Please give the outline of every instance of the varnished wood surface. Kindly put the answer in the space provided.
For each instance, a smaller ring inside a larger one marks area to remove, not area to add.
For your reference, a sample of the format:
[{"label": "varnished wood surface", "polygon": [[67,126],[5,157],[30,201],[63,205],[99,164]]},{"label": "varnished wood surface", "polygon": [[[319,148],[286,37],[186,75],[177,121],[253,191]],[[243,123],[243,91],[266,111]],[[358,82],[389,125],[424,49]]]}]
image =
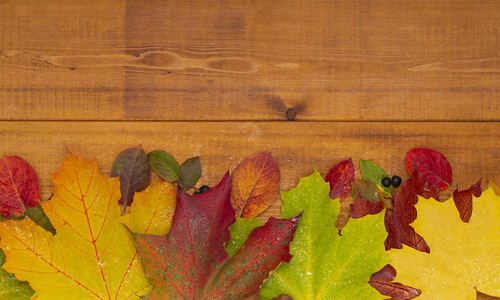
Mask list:
[{"label": "varnished wood surface", "polygon": [[[113,159],[121,150],[140,144],[148,151],[164,149],[180,161],[199,154],[204,171],[200,184],[215,185],[227,170],[231,170],[247,156],[263,151],[271,152],[278,162],[282,176],[281,188],[287,190],[296,185],[300,177],[309,175],[316,166],[323,176],[338,161],[352,157],[359,177],[359,159],[372,159],[390,173],[407,178],[403,155],[412,148],[427,147],[441,151],[452,163],[454,184],[463,190],[482,177],[500,183],[498,168],[500,161],[500,0],[388,0],[242,1],[238,0],[148,1],[114,0],[93,1],[69,0],[5,0],[0,2],[0,155],[19,155],[33,165],[41,180],[42,199],[47,199],[53,191],[48,174],[58,170],[69,150],[87,159],[97,158],[102,171],[108,175]],[[278,198],[262,217],[278,216],[280,203]]]},{"label": "varnished wood surface", "polygon": [[148,1],[4,0],[0,4],[0,120],[286,120],[286,112],[292,108],[298,121],[371,121],[500,120],[500,37],[500,1],[491,0],[313,1],[242,1],[236,0],[183,2],[159,0]]}]

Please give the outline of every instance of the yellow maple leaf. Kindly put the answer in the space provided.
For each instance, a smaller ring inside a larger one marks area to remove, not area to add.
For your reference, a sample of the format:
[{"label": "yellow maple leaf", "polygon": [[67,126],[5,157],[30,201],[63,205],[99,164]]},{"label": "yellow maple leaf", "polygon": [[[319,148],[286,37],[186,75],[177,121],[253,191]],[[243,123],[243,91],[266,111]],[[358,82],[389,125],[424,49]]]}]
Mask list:
[{"label": "yellow maple leaf", "polygon": [[423,290],[419,299],[455,299],[476,299],[477,291],[493,296],[500,296],[500,198],[490,186],[479,198],[474,198],[472,215],[468,223],[462,222],[454,203],[451,199],[443,203],[427,200],[420,198],[416,206],[418,217],[412,225],[425,239],[430,248],[430,253],[419,252],[412,248],[405,246],[400,250],[394,249],[387,252],[388,256],[393,260],[392,264],[397,270],[396,281]]},{"label": "yellow maple leaf", "polygon": [[161,235],[168,233],[175,208],[175,193],[172,184],[165,182],[154,182],[143,192],[136,194],[130,213],[122,217],[118,202],[120,198],[119,182],[118,178],[107,178],[99,172],[96,161],[91,162],[69,154],[63,165],[56,173],[51,175],[54,185],[54,195],[51,200],[42,204],[44,210],[58,232],[55,236],[38,226],[28,218],[20,221],[8,221],[0,223],[0,246],[5,252],[6,262],[3,268],[12,273],[20,280],[29,281],[31,286],[36,292],[34,299],[137,299],[148,292],[151,287],[143,272],[133,241],[124,224],[135,232],[150,233]]}]

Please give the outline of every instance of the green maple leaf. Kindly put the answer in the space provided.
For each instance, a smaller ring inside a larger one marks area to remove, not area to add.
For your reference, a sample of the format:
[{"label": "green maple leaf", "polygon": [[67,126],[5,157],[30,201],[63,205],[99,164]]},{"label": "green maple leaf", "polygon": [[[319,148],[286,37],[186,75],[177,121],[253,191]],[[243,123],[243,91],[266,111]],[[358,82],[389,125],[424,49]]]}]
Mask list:
[{"label": "green maple leaf", "polygon": [[281,193],[283,203],[282,210],[282,219],[304,212],[290,247],[290,252],[293,256],[290,263],[283,264],[279,267],[262,287],[260,295],[261,299],[271,299],[282,294],[289,294],[294,300],[319,299],[385,299],[377,291],[368,284],[371,274],[379,270],[390,262],[385,253],[384,241],[387,235],[384,225],[384,214],[371,215],[358,219],[351,219],[342,231],[342,237],[338,233],[335,223],[340,210],[339,201],[330,199],[329,194],[329,186],[316,170],[311,176],[301,179],[297,187],[290,191]]},{"label": "green maple leaf", "polygon": [[265,225],[256,217],[249,219],[240,218],[236,218],[236,221],[229,228],[231,236],[231,240],[225,245],[226,250],[231,258],[241,247],[247,239],[250,234],[254,228],[259,227]]}]

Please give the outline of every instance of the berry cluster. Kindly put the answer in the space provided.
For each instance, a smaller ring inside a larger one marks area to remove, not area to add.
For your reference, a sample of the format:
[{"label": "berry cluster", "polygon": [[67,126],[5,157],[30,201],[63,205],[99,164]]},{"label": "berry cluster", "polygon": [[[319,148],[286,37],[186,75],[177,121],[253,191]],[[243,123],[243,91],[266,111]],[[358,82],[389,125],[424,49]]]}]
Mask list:
[{"label": "berry cluster", "polygon": [[381,184],[385,187],[389,187],[392,185],[393,187],[397,187],[401,184],[402,180],[400,176],[394,175],[392,178],[392,179],[388,177],[384,177],[381,182]]}]

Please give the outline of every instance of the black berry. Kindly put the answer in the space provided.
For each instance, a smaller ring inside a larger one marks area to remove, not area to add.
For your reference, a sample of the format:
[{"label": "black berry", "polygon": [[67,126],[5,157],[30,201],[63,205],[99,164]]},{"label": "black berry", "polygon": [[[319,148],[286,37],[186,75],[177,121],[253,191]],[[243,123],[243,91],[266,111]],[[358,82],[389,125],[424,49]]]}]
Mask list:
[{"label": "black berry", "polygon": [[402,180],[399,176],[395,175],[394,175],[391,180],[392,182],[393,187],[397,187],[400,186],[400,185],[402,181]]},{"label": "black berry", "polygon": [[391,179],[389,177],[385,177],[381,180],[383,181],[381,182],[384,187],[390,187],[391,185]]},{"label": "black berry", "polygon": [[205,185],[204,185],[200,187],[199,190],[200,193],[204,193],[208,191],[208,190],[211,188]]},{"label": "black berry", "polygon": [[193,195],[200,195],[200,192],[194,192]]}]

